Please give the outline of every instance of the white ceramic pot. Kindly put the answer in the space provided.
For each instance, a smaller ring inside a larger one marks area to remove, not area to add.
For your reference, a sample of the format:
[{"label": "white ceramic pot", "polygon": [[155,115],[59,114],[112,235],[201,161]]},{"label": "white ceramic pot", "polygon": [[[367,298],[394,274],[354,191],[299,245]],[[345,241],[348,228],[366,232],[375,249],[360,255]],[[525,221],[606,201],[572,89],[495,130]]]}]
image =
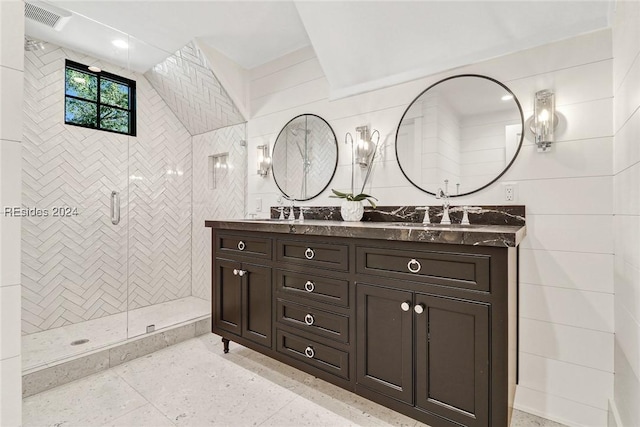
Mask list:
[{"label": "white ceramic pot", "polygon": [[344,200],[341,205],[341,215],[344,221],[359,221],[363,218],[364,208],[362,201],[354,201]]}]

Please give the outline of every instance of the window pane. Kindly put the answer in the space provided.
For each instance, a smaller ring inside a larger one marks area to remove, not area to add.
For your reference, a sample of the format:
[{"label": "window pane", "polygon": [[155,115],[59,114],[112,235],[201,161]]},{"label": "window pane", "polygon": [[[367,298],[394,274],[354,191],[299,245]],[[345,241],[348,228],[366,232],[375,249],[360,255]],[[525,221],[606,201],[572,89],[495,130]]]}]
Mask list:
[{"label": "window pane", "polygon": [[101,112],[100,123],[100,128],[103,129],[110,130],[123,133],[129,133],[129,113],[125,111],[101,105],[100,114]]},{"label": "window pane", "polygon": [[97,126],[97,105],[94,103],[67,97],[65,105],[65,122],[86,126],[95,127]]},{"label": "window pane", "polygon": [[68,68],[66,70],[66,87],[65,85],[66,95],[71,95],[91,100],[97,100],[97,77],[92,75]]},{"label": "window pane", "polygon": [[102,77],[100,86],[101,86],[100,90],[101,104],[105,103],[106,104],[117,106],[128,109],[129,107],[129,88],[127,85],[103,78]]}]

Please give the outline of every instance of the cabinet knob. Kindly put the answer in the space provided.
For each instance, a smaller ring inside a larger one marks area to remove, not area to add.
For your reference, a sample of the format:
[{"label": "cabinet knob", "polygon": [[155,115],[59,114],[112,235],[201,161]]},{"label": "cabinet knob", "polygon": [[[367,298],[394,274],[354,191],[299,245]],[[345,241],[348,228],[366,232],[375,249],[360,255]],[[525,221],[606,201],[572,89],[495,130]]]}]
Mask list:
[{"label": "cabinet knob", "polygon": [[245,249],[246,245],[244,241],[239,241],[237,246],[240,251],[243,251]]},{"label": "cabinet knob", "polygon": [[233,272],[234,275],[238,275],[239,271],[236,269],[234,269]]},{"label": "cabinet knob", "polygon": [[421,270],[421,266],[420,262],[415,259],[412,259],[408,262],[407,267],[411,273],[417,273]]},{"label": "cabinet knob", "polygon": [[409,302],[404,302],[402,303],[401,304],[401,309],[406,312],[410,310],[411,306]]},{"label": "cabinet knob", "polygon": [[310,326],[313,325],[315,320],[312,314],[306,314],[305,318],[304,319],[305,323]]},{"label": "cabinet knob", "polygon": [[418,314],[422,314],[424,311],[425,306],[422,304],[416,304],[414,308],[414,311]]},{"label": "cabinet knob", "polygon": [[306,357],[311,358],[313,358],[315,354],[315,353],[314,349],[310,346],[309,346],[305,349],[305,353]]},{"label": "cabinet knob", "polygon": [[305,290],[308,292],[313,292],[315,288],[315,286],[313,282],[311,281],[307,281],[304,286]]},{"label": "cabinet knob", "polygon": [[248,272],[245,270],[238,270],[238,274],[241,278],[243,276]]},{"label": "cabinet knob", "polygon": [[310,248],[307,248],[304,253],[306,258],[310,260],[314,258],[315,254],[314,250]]}]

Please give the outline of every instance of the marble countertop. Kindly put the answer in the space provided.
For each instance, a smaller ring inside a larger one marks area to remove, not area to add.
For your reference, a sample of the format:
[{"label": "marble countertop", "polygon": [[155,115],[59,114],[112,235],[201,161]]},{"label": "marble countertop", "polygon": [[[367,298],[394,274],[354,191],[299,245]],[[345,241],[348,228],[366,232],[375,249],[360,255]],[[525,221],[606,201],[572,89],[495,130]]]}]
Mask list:
[{"label": "marble countertop", "polygon": [[473,224],[469,226],[463,226],[456,224],[446,226],[438,224],[424,225],[420,223],[396,222],[350,222],[327,220],[308,220],[291,222],[287,220],[267,219],[243,220],[217,220],[205,221],[205,226],[225,230],[253,231],[302,235],[327,236],[361,238],[387,240],[455,244],[479,246],[510,247],[518,246],[526,234],[526,226],[498,225],[485,225]]}]

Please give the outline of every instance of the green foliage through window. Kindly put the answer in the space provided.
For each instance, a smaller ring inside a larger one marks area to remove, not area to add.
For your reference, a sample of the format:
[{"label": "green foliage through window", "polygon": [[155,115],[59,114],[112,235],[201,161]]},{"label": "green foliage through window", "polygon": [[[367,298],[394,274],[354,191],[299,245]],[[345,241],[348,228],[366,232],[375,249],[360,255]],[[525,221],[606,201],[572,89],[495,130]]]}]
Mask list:
[{"label": "green foliage through window", "polygon": [[135,107],[135,81],[104,72],[90,72],[87,66],[67,60],[65,70],[65,123],[135,136],[136,132]]}]

